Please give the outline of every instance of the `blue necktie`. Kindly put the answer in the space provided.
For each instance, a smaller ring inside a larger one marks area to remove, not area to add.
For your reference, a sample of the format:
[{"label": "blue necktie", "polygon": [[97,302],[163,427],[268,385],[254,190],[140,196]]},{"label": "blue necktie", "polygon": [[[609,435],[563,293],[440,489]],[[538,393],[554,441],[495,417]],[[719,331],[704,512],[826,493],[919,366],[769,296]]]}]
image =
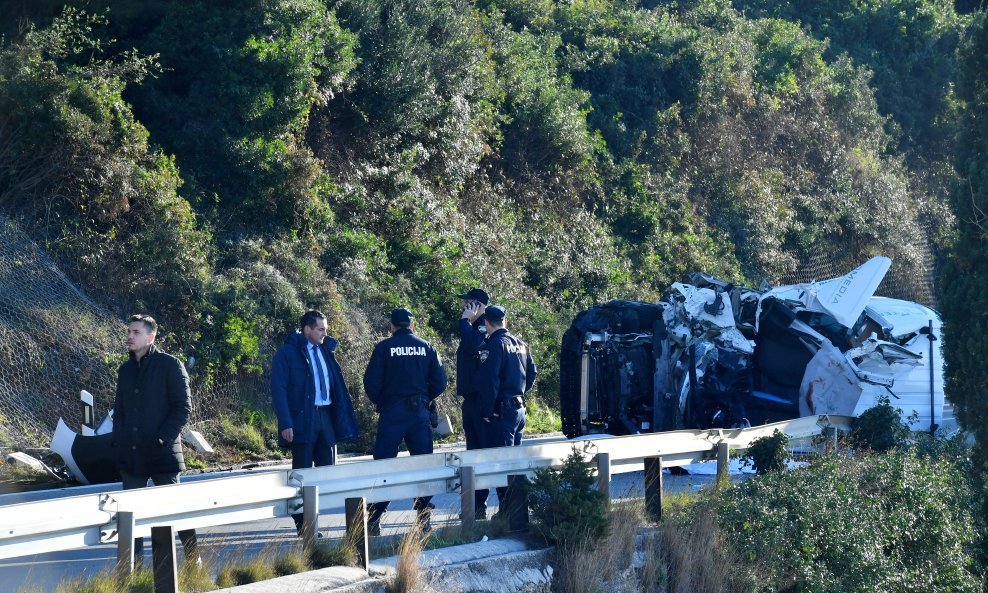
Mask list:
[{"label": "blue necktie", "polygon": [[317,369],[317,383],[319,390],[317,404],[325,404],[328,399],[326,392],[324,367],[320,356],[316,346],[312,346],[312,353]]}]

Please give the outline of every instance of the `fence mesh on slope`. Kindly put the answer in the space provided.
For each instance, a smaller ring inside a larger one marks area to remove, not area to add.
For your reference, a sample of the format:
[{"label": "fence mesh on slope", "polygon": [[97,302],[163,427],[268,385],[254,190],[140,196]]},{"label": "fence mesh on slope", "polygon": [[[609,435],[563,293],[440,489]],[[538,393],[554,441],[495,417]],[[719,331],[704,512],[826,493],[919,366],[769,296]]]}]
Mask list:
[{"label": "fence mesh on slope", "polygon": [[[116,370],[126,357],[124,320],[93,302],[72,283],[45,252],[11,220],[0,216],[0,449],[47,446],[60,416],[76,431],[83,420],[79,394],[84,388],[95,396],[97,418],[104,416],[112,406],[115,390]],[[244,397],[263,397],[266,392],[266,376],[245,376],[229,373],[215,373],[208,377],[192,368],[190,372],[193,393],[190,426],[201,429],[221,410],[230,409]]]}]

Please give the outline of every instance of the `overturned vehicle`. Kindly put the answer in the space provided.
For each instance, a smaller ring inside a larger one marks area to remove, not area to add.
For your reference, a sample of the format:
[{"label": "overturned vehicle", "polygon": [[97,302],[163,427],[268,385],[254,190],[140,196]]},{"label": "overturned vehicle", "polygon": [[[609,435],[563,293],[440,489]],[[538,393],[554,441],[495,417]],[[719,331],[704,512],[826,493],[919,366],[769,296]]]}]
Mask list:
[{"label": "overturned vehicle", "polygon": [[810,415],[829,414],[855,416],[885,399],[901,411],[913,430],[957,430],[951,407],[944,401],[941,320],[936,312],[918,303],[872,296],[892,263],[887,257],[875,257],[843,277],[812,283],[755,289],[731,284],[701,273],[691,275],[689,284],[677,283],[661,302],[612,301],[580,313],[565,334],[560,357],[560,398],[563,429],[568,437],[599,433],[622,435],[690,428],[725,428],[744,427]]}]

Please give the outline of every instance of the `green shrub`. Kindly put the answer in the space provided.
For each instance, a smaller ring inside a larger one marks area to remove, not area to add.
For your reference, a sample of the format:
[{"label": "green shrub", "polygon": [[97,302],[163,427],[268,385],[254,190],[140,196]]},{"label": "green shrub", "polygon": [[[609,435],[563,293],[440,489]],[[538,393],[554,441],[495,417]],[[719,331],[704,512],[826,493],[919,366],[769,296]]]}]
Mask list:
[{"label": "green shrub", "polygon": [[[980,592],[970,547],[975,537],[972,509],[973,494],[959,468],[949,461],[921,457],[910,451],[892,450],[887,453],[853,457],[830,455],[815,460],[806,468],[766,474],[713,494],[712,506],[728,543],[739,554],[740,570],[749,571],[762,591],[799,591],[809,593],[863,592],[880,590],[914,593]],[[710,511],[706,505],[698,505],[697,519]]]},{"label": "green shrub", "polygon": [[537,397],[526,397],[526,419],[525,432],[531,434],[542,434],[554,432],[559,432],[561,429],[561,418],[558,411],[549,406]]},{"label": "green shrub", "polygon": [[154,56],[142,56],[134,52],[110,53],[97,33],[106,24],[102,18],[67,8],[45,28],[31,26],[22,37],[0,47],[0,176],[0,208],[20,216],[28,232],[43,245],[55,251],[55,258],[74,280],[80,280],[96,300],[126,312],[151,311],[173,339],[168,344],[182,350],[198,339],[198,321],[210,269],[208,260],[210,235],[200,224],[189,203],[177,194],[182,181],[173,159],[154,150],[147,130],[136,118],[122,95],[128,85],[158,71]]},{"label": "green shrub", "polygon": [[851,425],[851,438],[856,445],[878,452],[882,452],[906,446],[909,442],[910,432],[908,425],[903,422],[901,410],[892,406],[888,397],[883,395],[879,400],[877,405],[865,411],[859,416],[853,419]]},{"label": "green shrub", "polygon": [[160,143],[188,173],[186,192],[208,210],[217,202],[223,206],[221,217],[249,228],[275,232],[304,228],[313,221],[321,175],[319,164],[300,137],[312,108],[343,88],[347,73],[354,67],[353,35],[342,29],[325,3],[316,0],[270,1],[252,0],[234,3],[188,2],[142,2],[144,10],[121,14],[119,26],[125,36],[121,41],[159,54],[164,73],[130,92],[136,111]]},{"label": "green shrub", "polygon": [[784,469],[789,458],[788,448],[789,438],[786,434],[776,429],[772,435],[758,438],[752,441],[746,452],[746,461],[750,462],[757,474],[761,475],[773,471],[778,471]]},{"label": "green shrub", "polygon": [[596,489],[592,465],[575,447],[560,469],[544,468],[537,470],[529,490],[531,510],[538,530],[548,539],[563,547],[577,545],[588,540],[594,540],[606,534],[608,521],[605,495]]}]

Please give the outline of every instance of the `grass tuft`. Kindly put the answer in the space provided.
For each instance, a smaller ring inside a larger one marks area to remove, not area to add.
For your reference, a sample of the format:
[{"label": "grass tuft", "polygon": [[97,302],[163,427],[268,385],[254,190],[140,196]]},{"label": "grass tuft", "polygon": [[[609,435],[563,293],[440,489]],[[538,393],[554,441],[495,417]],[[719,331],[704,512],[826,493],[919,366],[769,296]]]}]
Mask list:
[{"label": "grass tuft", "polygon": [[636,550],[638,527],[645,523],[645,514],[644,503],[642,499],[614,502],[609,510],[609,531],[604,543],[604,549],[609,558],[611,566],[621,570],[626,570],[630,566]]},{"label": "grass tuft", "polygon": [[665,521],[661,528],[661,558],[666,570],[669,593],[719,593],[723,591],[742,593],[750,590],[742,579],[736,577],[734,569],[740,563],[731,556],[730,547],[724,545],[721,530],[717,527],[715,515],[712,511],[708,513],[696,513],[696,520],[691,523],[683,521]]},{"label": "grass tuft", "polygon": [[639,570],[639,585],[642,593],[663,593],[667,590],[668,582],[665,566],[663,564],[658,540],[655,538],[650,538],[645,545],[643,563]]},{"label": "grass tuft", "polygon": [[278,576],[285,576],[305,572],[313,568],[310,562],[310,556],[306,554],[301,547],[297,548],[284,553],[277,557],[273,563],[273,571]]},{"label": "grass tuft", "polygon": [[198,593],[216,590],[217,586],[211,575],[211,564],[208,558],[203,558],[203,563],[186,562],[180,565],[178,574],[179,578],[179,587],[182,593]]},{"label": "grass tuft", "polygon": [[251,424],[238,422],[228,417],[223,417],[220,424],[222,439],[222,444],[232,447],[237,453],[249,459],[262,459],[267,450],[267,446],[263,435],[257,427]]},{"label": "grass tuft", "polygon": [[345,538],[337,542],[320,542],[313,548],[309,556],[309,562],[312,567],[317,569],[335,566],[356,566],[358,561],[356,544]]},{"label": "grass tuft", "polygon": [[638,528],[644,521],[644,501],[634,500],[614,503],[608,511],[608,531],[605,537],[595,539],[589,537],[577,539],[573,544],[557,547],[556,571],[553,585],[555,593],[611,593],[637,590],[638,586],[631,567],[635,552]]},{"label": "grass tuft", "polygon": [[414,528],[406,532],[399,545],[395,572],[386,585],[387,593],[420,593],[425,590],[427,585],[424,573],[420,565],[422,551],[424,550],[429,539],[429,534],[425,534]]},{"label": "grass tuft", "polygon": [[217,576],[217,585],[222,588],[244,585],[270,579],[276,576],[270,557],[266,554],[262,554],[251,559],[242,559],[221,568]]}]

